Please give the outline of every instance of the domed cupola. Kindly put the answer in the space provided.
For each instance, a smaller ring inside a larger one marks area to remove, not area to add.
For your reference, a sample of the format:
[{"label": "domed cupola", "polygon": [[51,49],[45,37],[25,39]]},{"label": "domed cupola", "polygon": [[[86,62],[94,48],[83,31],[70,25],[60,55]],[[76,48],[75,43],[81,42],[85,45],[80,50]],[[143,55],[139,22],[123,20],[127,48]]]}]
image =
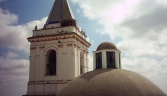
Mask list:
[{"label": "domed cupola", "polygon": [[117,68],[115,69],[121,68],[121,51],[117,49],[117,48],[113,43],[109,42],[104,42],[100,44],[97,48],[97,50],[93,52],[93,59],[94,69],[100,69],[113,68]]},{"label": "domed cupola", "polygon": [[113,43],[109,42],[104,42],[102,43],[98,46],[96,51],[99,51],[105,49],[112,49],[117,50],[117,48]]}]

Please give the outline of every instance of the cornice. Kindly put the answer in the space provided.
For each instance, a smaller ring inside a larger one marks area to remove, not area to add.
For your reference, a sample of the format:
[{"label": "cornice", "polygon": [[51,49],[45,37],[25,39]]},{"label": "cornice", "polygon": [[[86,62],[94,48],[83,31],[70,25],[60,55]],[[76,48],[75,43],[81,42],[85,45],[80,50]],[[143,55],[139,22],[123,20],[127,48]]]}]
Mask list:
[{"label": "cornice", "polygon": [[82,44],[88,47],[90,47],[91,44],[76,33],[74,32],[70,32],[72,33],[61,34],[49,35],[41,36],[31,37],[27,38],[29,42],[32,42],[30,43],[35,42],[39,42],[48,41],[57,40],[66,39],[73,38],[78,41]]}]

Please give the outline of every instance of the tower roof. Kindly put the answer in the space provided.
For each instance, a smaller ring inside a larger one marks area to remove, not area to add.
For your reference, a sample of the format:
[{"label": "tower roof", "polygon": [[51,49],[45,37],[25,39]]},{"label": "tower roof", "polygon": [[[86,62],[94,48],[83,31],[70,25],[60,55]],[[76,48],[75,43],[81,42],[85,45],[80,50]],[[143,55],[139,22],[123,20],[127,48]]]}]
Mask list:
[{"label": "tower roof", "polygon": [[46,23],[46,25],[51,24],[58,23],[61,21],[59,20],[66,19],[75,19],[70,7],[68,1],[66,0],[55,0],[54,4],[51,11]]}]

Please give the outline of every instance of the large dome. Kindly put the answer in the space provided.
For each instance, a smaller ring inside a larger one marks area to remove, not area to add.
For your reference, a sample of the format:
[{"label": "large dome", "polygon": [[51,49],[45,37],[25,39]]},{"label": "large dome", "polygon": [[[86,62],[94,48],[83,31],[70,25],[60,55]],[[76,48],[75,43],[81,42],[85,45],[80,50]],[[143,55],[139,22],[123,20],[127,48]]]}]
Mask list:
[{"label": "large dome", "polygon": [[112,49],[117,50],[117,48],[113,43],[109,42],[104,42],[102,43],[98,46],[96,51],[102,50],[105,49]]},{"label": "large dome", "polygon": [[134,72],[121,69],[98,69],[100,70],[95,70],[84,74],[71,81],[58,95],[59,96],[166,96],[166,94],[162,91],[154,84],[150,81],[144,77]]}]

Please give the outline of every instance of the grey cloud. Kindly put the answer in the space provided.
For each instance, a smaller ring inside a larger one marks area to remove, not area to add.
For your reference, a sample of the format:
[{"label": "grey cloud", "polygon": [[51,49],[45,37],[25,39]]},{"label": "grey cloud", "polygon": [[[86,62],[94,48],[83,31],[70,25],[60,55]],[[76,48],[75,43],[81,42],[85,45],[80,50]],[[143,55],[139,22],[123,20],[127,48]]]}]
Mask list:
[{"label": "grey cloud", "polygon": [[[148,12],[148,14],[146,14],[136,19],[132,18],[133,17],[126,19],[128,20],[126,20],[120,25],[123,27],[127,27],[131,29],[134,33],[133,32],[132,37],[135,37],[148,35],[147,33],[151,31],[157,32],[155,33],[158,34],[160,33],[160,30],[164,29],[167,25],[167,7],[165,6],[157,6],[157,7],[153,9],[156,9],[151,12]],[[154,39],[156,38],[151,38]]]},{"label": "grey cloud", "polygon": [[5,56],[5,58],[12,58],[10,59],[18,57],[18,54],[12,53],[14,52],[9,51],[9,52],[4,54],[3,56]]},{"label": "grey cloud", "polygon": [[[27,60],[21,60],[6,58],[0,57],[0,75],[1,73],[0,78],[0,96],[10,96],[12,93],[12,96],[20,96],[26,93],[26,89],[28,80],[29,66],[29,61]],[[10,92],[8,91],[9,89],[10,91]]]},{"label": "grey cloud", "polygon": [[21,60],[7,59],[1,59],[0,68],[0,73],[4,73],[1,75],[8,75],[6,76],[13,75],[17,76],[24,75],[28,76],[28,72],[29,64],[28,60]]}]

